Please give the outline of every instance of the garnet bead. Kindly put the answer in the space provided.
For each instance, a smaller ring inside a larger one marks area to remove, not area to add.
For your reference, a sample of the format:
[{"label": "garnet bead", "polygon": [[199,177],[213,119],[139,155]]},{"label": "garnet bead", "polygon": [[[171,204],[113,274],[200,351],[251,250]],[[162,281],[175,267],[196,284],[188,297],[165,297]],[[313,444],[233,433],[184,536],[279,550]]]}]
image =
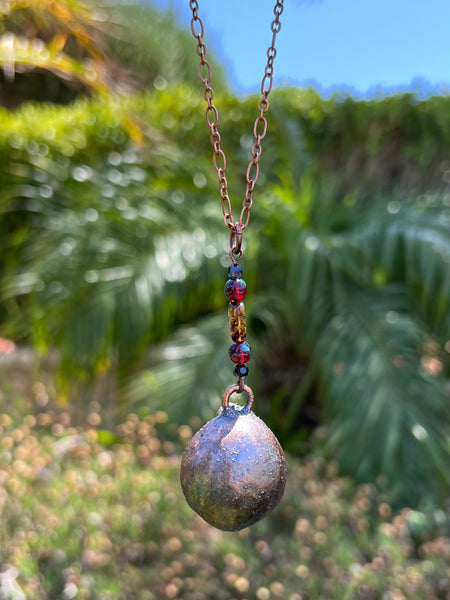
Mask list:
[{"label": "garnet bead", "polygon": [[247,293],[247,289],[245,281],[241,279],[229,279],[225,286],[225,294],[230,303],[234,305],[238,304],[245,298]]},{"label": "garnet bead", "polygon": [[231,346],[229,350],[229,354],[232,361],[237,364],[241,364],[245,363],[249,361],[251,356],[251,352],[249,344],[246,341],[241,343],[236,343]]},{"label": "garnet bead", "polygon": [[248,375],[249,371],[249,369],[247,365],[243,364],[237,364],[234,370],[234,374],[239,378],[244,378]]}]

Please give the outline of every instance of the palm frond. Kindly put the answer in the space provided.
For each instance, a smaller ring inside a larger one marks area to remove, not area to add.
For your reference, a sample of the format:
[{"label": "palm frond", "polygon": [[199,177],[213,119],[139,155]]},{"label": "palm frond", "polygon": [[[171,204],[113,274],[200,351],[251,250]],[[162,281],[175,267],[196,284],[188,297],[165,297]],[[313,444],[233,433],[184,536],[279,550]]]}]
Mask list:
[{"label": "palm frond", "polygon": [[[0,65],[5,73],[7,80],[14,81],[15,73],[32,72],[35,68],[50,72],[60,79],[73,82],[81,82],[85,88],[102,93],[118,88],[112,73],[117,67],[107,55],[104,36],[105,23],[89,4],[78,0],[64,0],[57,2],[34,0],[30,2],[7,1],[6,9],[0,19]],[[123,74],[123,84],[127,77]]]},{"label": "palm frond", "polygon": [[[360,480],[372,481],[382,474],[388,483],[391,493],[414,503],[421,497],[441,491],[450,483],[447,465],[450,459],[448,440],[450,425],[447,407],[448,401],[444,377],[423,367],[430,331],[426,320],[430,313],[431,289],[442,293],[442,311],[431,322],[447,322],[449,296],[445,287],[448,283],[447,257],[449,238],[441,220],[442,212],[427,213],[411,207],[407,218],[397,219],[397,215],[382,211],[371,213],[370,217],[339,233],[302,229],[297,221],[291,219],[285,239],[289,249],[289,266],[285,283],[287,301],[283,303],[289,325],[287,338],[293,340],[300,355],[309,356],[309,365],[292,396],[303,398],[311,372],[318,382],[327,426],[326,448],[337,458],[343,470],[356,475]],[[376,275],[381,266],[387,273],[383,283],[378,282]],[[425,268],[430,264],[431,274]],[[420,305],[428,309],[421,312]]]},{"label": "palm frond", "polygon": [[361,289],[348,285],[341,291],[336,313],[319,335],[313,354],[313,367],[318,373],[324,389],[326,410],[330,420],[328,447],[335,454],[344,471],[354,473],[362,480],[370,481],[382,473],[395,493],[400,488],[413,503],[428,490],[435,492],[448,483],[448,435],[447,400],[443,381],[424,371],[421,364],[421,349],[426,338],[426,329],[413,315],[408,295],[402,286],[385,286],[383,290]]},{"label": "palm frond", "polygon": [[168,414],[171,422],[181,425],[194,417],[200,418],[202,422],[212,418],[221,405],[221,397],[225,389],[233,383],[232,371],[226,350],[229,345],[229,332],[223,314],[206,316],[191,325],[180,328],[164,342],[153,347],[148,358],[148,367],[129,381],[124,390],[124,394],[132,406],[145,405],[150,411],[163,410]]},{"label": "palm frond", "polygon": [[383,268],[389,281],[403,280],[417,300],[419,310],[428,321],[433,332],[444,343],[450,338],[450,259],[449,212],[447,206],[441,202],[436,206],[424,206],[420,204],[395,204],[395,213],[388,213],[392,208],[392,202],[387,205],[386,212],[371,220],[355,234],[354,244],[361,248],[366,260]]},{"label": "palm frond", "polygon": [[[138,157],[129,147],[114,152],[110,162],[89,165],[67,163],[63,170],[57,158],[37,157],[36,165],[31,166],[28,161],[23,172],[25,185],[4,190],[1,196],[2,209],[22,217],[26,237],[9,238],[10,252],[22,258],[2,281],[2,297],[12,299],[25,295],[33,298],[32,322],[28,325],[34,330],[39,347],[57,344],[62,353],[63,363],[71,373],[96,372],[97,368],[103,369],[117,356],[120,365],[132,364],[148,344],[164,338],[182,321],[189,321],[214,308],[223,283],[221,270],[215,257],[221,252],[226,239],[218,220],[212,218],[206,189],[200,193],[193,183],[186,182],[187,163],[193,159],[186,155],[183,162],[160,142],[158,149]],[[23,328],[26,324],[16,317],[15,321]],[[180,202],[184,202],[184,211],[177,209]],[[198,210],[202,210],[202,220],[198,219]],[[190,168],[198,169],[194,160]]]}]

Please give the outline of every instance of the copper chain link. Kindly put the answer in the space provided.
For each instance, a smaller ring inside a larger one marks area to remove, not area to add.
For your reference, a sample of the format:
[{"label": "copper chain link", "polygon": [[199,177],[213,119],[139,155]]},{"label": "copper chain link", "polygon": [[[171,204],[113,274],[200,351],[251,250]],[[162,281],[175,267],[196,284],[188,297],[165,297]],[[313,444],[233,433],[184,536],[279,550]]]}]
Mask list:
[{"label": "copper chain link", "polygon": [[199,7],[197,0],[190,0],[190,8],[192,12],[191,27],[192,34],[197,41],[197,53],[200,58],[198,69],[199,80],[206,86],[203,95],[207,103],[206,114],[206,120],[211,132],[211,142],[214,150],[213,159],[214,166],[217,173],[225,226],[231,230],[232,259],[234,254],[238,259],[242,257],[242,251],[240,247],[242,236],[242,231],[247,227],[253,202],[253,194],[259,174],[259,160],[262,149],[261,142],[267,131],[267,121],[265,114],[269,108],[268,98],[273,85],[273,65],[277,52],[275,47],[276,37],[281,27],[280,17],[284,8],[284,0],[276,0],[273,12],[275,17],[271,24],[272,40],[267,52],[267,60],[261,84],[261,99],[258,105],[259,114],[254,122],[253,133],[255,140],[251,150],[251,159],[246,172],[246,189],[239,222],[234,222],[230,198],[228,194],[228,184],[226,176],[226,158],[221,146],[221,136],[218,129],[219,117],[217,109],[213,103],[214,93],[210,84],[212,77],[210,65],[206,59],[206,46],[203,40],[204,34],[204,25],[198,14]]}]

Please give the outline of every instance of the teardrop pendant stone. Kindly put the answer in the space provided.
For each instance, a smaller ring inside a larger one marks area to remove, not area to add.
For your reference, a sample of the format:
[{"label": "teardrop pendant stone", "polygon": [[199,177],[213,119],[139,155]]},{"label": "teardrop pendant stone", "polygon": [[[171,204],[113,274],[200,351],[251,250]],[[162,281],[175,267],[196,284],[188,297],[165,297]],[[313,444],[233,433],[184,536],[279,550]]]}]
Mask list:
[{"label": "teardrop pendant stone", "polygon": [[281,447],[272,430],[247,407],[231,403],[221,410],[220,414],[199,430],[186,447],[182,457],[180,478],[183,491],[187,501],[191,508],[210,524],[219,529],[227,531],[236,531],[254,524],[275,508],[283,496],[287,474],[284,455]]}]

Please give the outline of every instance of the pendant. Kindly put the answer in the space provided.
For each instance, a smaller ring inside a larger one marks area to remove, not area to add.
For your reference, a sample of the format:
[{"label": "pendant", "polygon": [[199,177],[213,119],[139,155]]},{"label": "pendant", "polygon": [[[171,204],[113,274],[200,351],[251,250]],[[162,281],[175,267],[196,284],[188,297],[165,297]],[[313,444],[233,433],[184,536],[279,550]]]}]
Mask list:
[{"label": "pendant", "polygon": [[273,433],[262,420],[252,412],[253,392],[248,386],[244,386],[243,391],[248,396],[245,406],[228,402],[231,394],[239,390],[239,385],[233,385],[224,392],[221,410],[217,416],[200,429],[186,447],[181,462],[181,485],[189,506],[210,524],[219,529],[227,531],[236,531],[254,524],[276,507],[283,495],[287,474],[284,455],[281,446]]},{"label": "pendant", "polygon": [[[242,301],[246,295],[246,284],[241,278],[242,268],[234,263],[230,268],[228,281],[225,287],[225,293],[230,303],[229,310],[230,331],[233,343],[229,350],[230,359],[235,363],[235,374],[238,378],[238,383],[229,387],[223,395],[221,408],[217,416],[201,428],[187,445],[182,456],[180,477],[182,489],[189,506],[207,522],[217,528],[226,531],[236,531],[254,524],[277,506],[283,496],[287,474],[284,454],[279,442],[268,426],[251,411],[254,398],[252,390],[243,382],[249,370],[246,364],[250,359],[250,347],[246,340],[246,323],[245,308]],[[245,405],[230,403],[230,396],[234,393],[244,393],[247,398]]]}]

